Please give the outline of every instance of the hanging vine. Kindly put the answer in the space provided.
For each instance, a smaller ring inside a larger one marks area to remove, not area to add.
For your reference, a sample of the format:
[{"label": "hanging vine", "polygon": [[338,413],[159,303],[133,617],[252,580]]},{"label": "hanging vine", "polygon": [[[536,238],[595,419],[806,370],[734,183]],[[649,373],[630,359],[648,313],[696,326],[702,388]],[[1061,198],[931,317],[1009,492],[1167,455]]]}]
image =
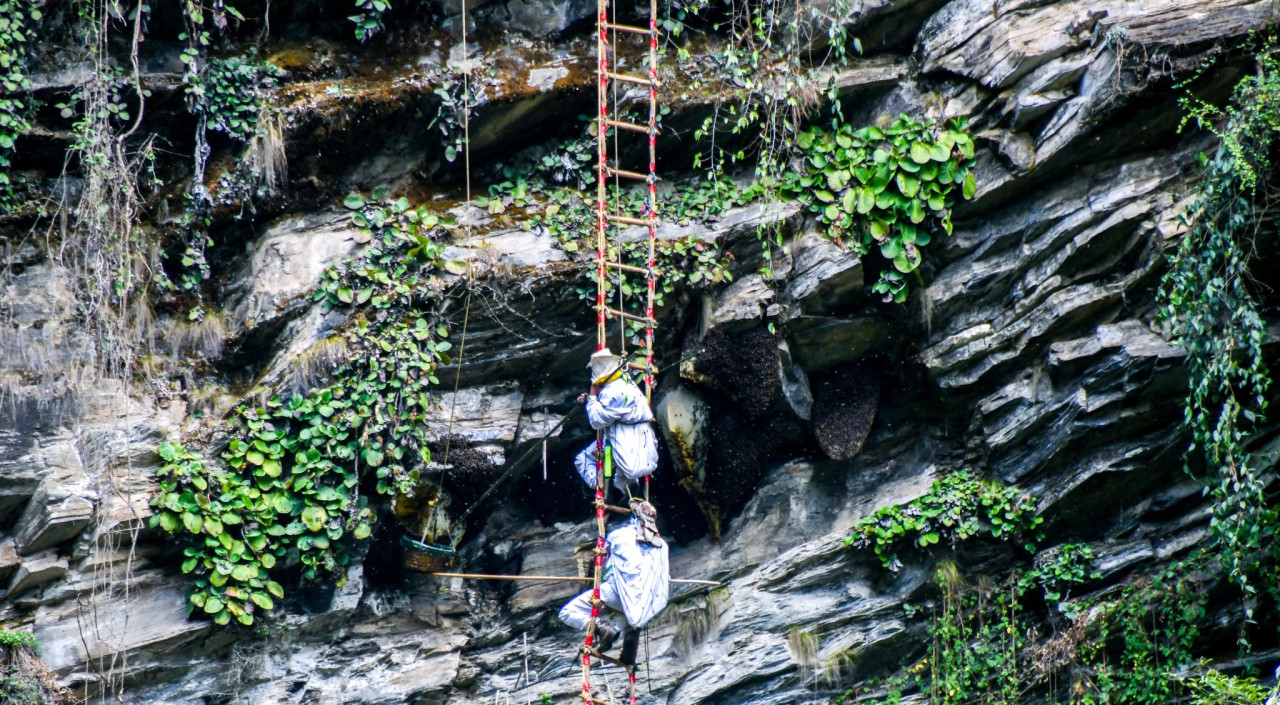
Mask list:
[{"label": "hanging vine", "polygon": [[1192,473],[1202,460],[1206,470],[1202,480],[1213,501],[1212,528],[1227,576],[1243,589],[1249,618],[1261,585],[1275,592],[1278,574],[1274,553],[1280,520],[1278,509],[1267,501],[1262,465],[1246,448],[1265,417],[1271,377],[1264,359],[1265,324],[1249,268],[1260,239],[1271,232],[1266,213],[1275,207],[1277,193],[1271,181],[1275,170],[1270,155],[1280,128],[1280,62],[1269,47],[1258,54],[1256,73],[1243,79],[1236,87],[1229,105],[1223,108],[1192,100],[1186,101],[1190,120],[1218,135],[1222,143],[1212,156],[1201,155],[1198,194],[1181,219],[1187,233],[1172,256],[1159,292],[1163,318],[1171,324],[1178,344],[1186,351],[1189,376],[1184,422],[1193,437],[1185,455],[1187,471]]}]

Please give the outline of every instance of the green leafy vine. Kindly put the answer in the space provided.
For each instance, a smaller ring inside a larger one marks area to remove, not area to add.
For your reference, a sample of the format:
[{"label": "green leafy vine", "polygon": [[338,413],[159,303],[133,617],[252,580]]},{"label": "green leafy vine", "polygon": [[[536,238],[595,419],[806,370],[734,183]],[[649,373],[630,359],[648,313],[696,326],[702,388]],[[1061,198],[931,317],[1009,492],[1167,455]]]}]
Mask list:
[{"label": "green leafy vine", "polygon": [[0,213],[6,213],[15,206],[10,175],[10,158],[17,139],[26,127],[31,107],[23,94],[29,89],[30,83],[25,71],[26,58],[30,41],[34,39],[34,31],[31,25],[41,19],[42,15],[35,2],[28,0],[0,0],[0,171]]},{"label": "green leafy vine", "polygon": [[925,548],[945,540],[951,544],[985,533],[1003,540],[1018,538],[1025,540],[1027,551],[1034,551],[1034,543],[1042,538],[1038,529],[1043,520],[1035,514],[1035,499],[1023,495],[1017,488],[974,477],[967,471],[959,471],[935,481],[928,493],[905,504],[884,507],[855,524],[845,542],[845,546],[872,547],[884,567],[896,571],[902,566],[897,553],[910,546]]},{"label": "green leafy vine", "polygon": [[841,122],[833,132],[814,126],[798,134],[797,146],[803,151],[804,173],[790,172],[781,180],[780,193],[803,202],[827,228],[826,235],[864,255],[876,249],[893,267],[882,271],[872,290],[889,301],[904,302],[908,294],[904,275],[917,272],[922,260],[921,249],[931,242],[933,228],[952,234],[951,210],[960,198],[971,199],[977,189],[974,174],[974,141],[965,131],[965,118],[951,119],[944,128],[901,115],[885,129],[871,126],[855,130]]},{"label": "green leafy vine", "polygon": [[342,583],[354,543],[369,538],[375,517],[362,490],[370,486],[377,494],[413,493],[422,464],[430,461],[425,416],[434,403],[428,388],[437,382],[435,366],[448,358],[447,329],[430,323],[422,310],[442,291],[431,273],[438,268],[443,247],[430,239],[432,217],[422,208],[410,208],[405,198],[379,204],[348,196],[353,221],[371,241],[359,260],[327,270],[315,295],[327,307],[349,309],[352,316],[339,335],[349,354],[334,372],[335,381],[307,394],[269,400],[263,407],[237,406],[229,423],[232,436],[219,462],[209,462],[177,444],[161,445],[160,491],[151,502],[157,510],[150,523],[172,536],[183,552],[182,571],[194,576],[190,610],[200,610],[219,624],[253,624],[255,610],[272,610],[285,589],[273,578],[283,566],[299,565],[303,581]]},{"label": "green leafy vine", "polygon": [[1222,144],[1212,156],[1200,155],[1200,180],[1195,198],[1181,218],[1187,232],[1172,255],[1159,292],[1162,318],[1171,323],[1177,344],[1185,350],[1189,376],[1183,423],[1193,437],[1184,457],[1187,471],[1194,475],[1195,461],[1203,459],[1207,471],[1203,481],[1213,500],[1212,528],[1227,576],[1243,588],[1249,618],[1261,585],[1276,595],[1280,579],[1274,553],[1280,533],[1280,510],[1268,503],[1262,465],[1246,448],[1265,417],[1271,377],[1263,355],[1266,328],[1249,269],[1273,197],[1269,183],[1275,170],[1270,156],[1280,130],[1280,62],[1268,47],[1259,54],[1257,72],[1240,80],[1226,109],[1191,100],[1185,101],[1189,119],[1219,135]]}]

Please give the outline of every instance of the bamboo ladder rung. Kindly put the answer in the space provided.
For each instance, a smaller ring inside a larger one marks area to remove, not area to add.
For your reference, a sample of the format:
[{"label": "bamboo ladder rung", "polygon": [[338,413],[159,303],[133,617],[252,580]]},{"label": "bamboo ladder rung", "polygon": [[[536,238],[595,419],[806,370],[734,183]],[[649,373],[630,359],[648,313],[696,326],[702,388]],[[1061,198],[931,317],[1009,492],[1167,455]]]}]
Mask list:
[{"label": "bamboo ladder rung", "polygon": [[640,27],[636,26],[610,23],[604,23],[603,25],[606,29],[636,34],[641,34],[648,35],[652,33],[651,29],[647,27]]},{"label": "bamboo ladder rung", "polygon": [[593,696],[585,695],[583,697],[583,703],[589,703],[592,705],[615,705],[611,701],[599,699]]},{"label": "bamboo ladder rung", "polygon": [[606,306],[605,309],[608,314],[630,320],[634,320],[651,324],[656,324],[656,321],[645,316],[633,314]]},{"label": "bamboo ladder rung", "polygon": [[660,224],[656,218],[643,218],[614,214],[606,214],[606,219],[610,221],[624,224],[651,227],[656,227]]},{"label": "bamboo ladder rung", "polygon": [[640,274],[648,274],[648,269],[616,262],[606,261],[606,266],[618,270]]},{"label": "bamboo ladder rung", "polygon": [[606,655],[594,648],[586,650],[593,657],[610,664],[616,665],[625,669],[630,670],[631,666],[625,663],[618,658]]},{"label": "bamboo ladder rung", "polygon": [[611,175],[648,182],[652,180],[656,181],[658,179],[655,175],[619,169],[612,167],[606,167],[607,172]]},{"label": "bamboo ladder rung", "polygon": [[[633,362],[628,362],[626,366],[630,369],[639,371],[643,372],[647,372],[648,370],[645,365]],[[659,369],[656,365],[652,367],[652,372],[656,375],[659,371]]]},{"label": "bamboo ladder rung", "polygon": [[663,85],[658,81],[647,76],[639,76],[631,74],[626,74],[609,71],[604,73],[609,79],[617,81],[660,88]]},{"label": "bamboo ladder rung", "polygon": [[658,135],[658,130],[655,126],[625,121],[610,119],[606,118],[605,125],[644,134]]}]

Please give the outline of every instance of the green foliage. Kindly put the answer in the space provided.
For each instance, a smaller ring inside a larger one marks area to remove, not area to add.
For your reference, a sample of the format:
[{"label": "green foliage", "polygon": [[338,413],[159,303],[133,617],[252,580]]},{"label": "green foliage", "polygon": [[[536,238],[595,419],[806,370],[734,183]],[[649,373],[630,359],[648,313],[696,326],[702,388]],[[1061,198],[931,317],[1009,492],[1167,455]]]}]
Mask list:
[{"label": "green foliage", "polygon": [[304,580],[342,582],[352,543],[369,538],[374,516],[360,490],[366,481],[380,494],[413,493],[421,464],[430,462],[425,416],[434,403],[427,389],[437,382],[435,365],[448,359],[447,329],[427,322],[422,306],[439,294],[439,282],[432,275],[443,247],[428,238],[436,218],[402,198],[373,204],[354,194],[343,201],[352,211],[352,220],[372,242],[360,260],[332,268],[325,273],[315,297],[328,307],[354,309],[342,334],[352,354],[336,371],[332,384],[285,401],[275,397],[262,408],[237,407],[230,421],[231,438],[220,463],[209,463],[178,445],[163,444],[158,451],[166,463],[158,472],[160,491],[151,503],[159,510],[151,521],[182,546],[183,570],[196,578],[190,604],[219,623],[253,624],[255,610],[271,610],[284,591],[271,572],[296,563]]},{"label": "green foliage", "polygon": [[351,222],[373,241],[358,261],[333,267],[324,273],[315,295],[316,300],[323,301],[327,309],[368,303],[374,309],[408,309],[416,298],[437,293],[433,288],[438,282],[429,275],[446,247],[429,237],[445,220],[423,207],[412,208],[407,198],[369,202],[354,192],[344,199],[344,206],[351,211]]},{"label": "green foliage", "polygon": [[978,700],[995,705],[1016,705],[1022,689],[1019,676],[1018,653],[1027,645],[1028,631],[1023,612],[1020,589],[1016,580],[991,588],[970,588],[963,583],[954,564],[945,564],[938,569],[936,581],[942,593],[942,609],[935,616],[930,632],[932,639],[928,681],[931,705],[960,705]]},{"label": "green foliage", "polygon": [[[527,163],[501,167],[501,180],[489,186],[487,195],[475,199],[475,205],[494,215],[510,213],[521,215],[524,228],[544,227],[567,253],[594,251],[597,216],[594,196],[580,190],[594,175],[588,165],[595,158],[594,146],[587,138],[564,141],[551,153]],[[659,241],[656,246],[654,265],[659,274],[654,307],[662,306],[666,296],[680,288],[707,289],[732,280],[730,257],[712,242],[694,236]],[[751,202],[761,195],[756,189],[744,189],[728,178],[677,184],[658,193],[658,212],[665,222],[686,224],[691,222],[712,223],[731,208]],[[620,286],[625,310],[638,312],[644,309],[646,290],[643,274],[611,271],[606,286],[611,304],[616,306]],[[648,266],[648,239],[622,242],[611,236],[607,259],[643,268]],[[620,188],[608,186],[611,207],[622,213],[646,213],[648,188]],[[581,285],[575,289],[580,299],[595,299],[595,266],[585,267]],[[642,321],[627,321],[631,334],[643,328]]]},{"label": "green foliage", "polygon": [[[759,182],[767,186],[783,172],[792,153],[791,143],[805,118],[812,112],[819,96],[824,94],[838,112],[837,90],[831,76],[823,71],[830,66],[844,64],[852,52],[861,53],[860,40],[848,37],[840,20],[851,9],[848,0],[837,0],[821,7],[814,5],[802,11],[778,2],[746,2],[733,5],[728,20],[712,22],[708,35],[727,34],[727,40],[717,48],[700,50],[696,62],[684,48],[678,50],[679,69],[688,77],[678,98],[712,95],[716,101],[712,112],[694,134],[695,140],[706,146],[694,155],[694,168],[705,165],[715,171],[730,163],[741,163],[754,156]],[[713,5],[708,0],[672,1],[660,24],[666,34],[677,39]],[[821,29],[827,32],[825,47],[816,51],[796,51],[795,47],[809,45]],[[745,146],[743,140],[728,138],[751,137]]]},{"label": "green foliage", "polygon": [[385,29],[382,17],[384,13],[391,9],[389,0],[355,0],[355,5],[359,13],[349,16],[348,20],[355,24],[354,32],[357,39],[363,43]]},{"label": "green foliage", "polygon": [[865,256],[873,247],[894,266],[882,272],[873,290],[889,301],[904,302],[908,293],[903,275],[915,272],[921,263],[921,249],[932,241],[931,231],[939,228],[948,235],[952,233],[951,210],[959,198],[971,198],[977,188],[972,169],[975,163],[973,139],[964,131],[965,119],[952,119],[944,129],[901,114],[888,128],[866,127],[855,130],[842,123],[832,132],[815,126],[798,134],[797,146],[803,151],[804,173],[789,172],[781,181],[781,193],[800,200],[827,226],[827,236]]},{"label": "green foliage", "polygon": [[[295,528],[295,536],[305,533],[307,528],[289,519],[304,509],[286,483],[272,482],[280,477],[278,461],[274,478],[260,468],[254,473],[230,472],[218,466],[210,467],[198,456],[180,445],[163,443],[157,451],[165,463],[156,473],[161,488],[150,504],[157,509],[150,523],[176,538],[183,546],[183,572],[195,575],[195,586],[189,597],[188,614],[199,608],[221,626],[234,618],[244,625],[253,624],[255,607],[268,610],[274,607],[274,599],[285,596],[281,584],[269,579],[268,571],[282,559],[295,558],[296,542],[288,540],[286,527]],[[271,540],[277,536],[286,540]]]},{"label": "green foliage", "polygon": [[1270,155],[1280,124],[1280,64],[1268,47],[1258,56],[1258,70],[1237,84],[1230,105],[1224,109],[1188,100],[1189,117],[1219,135],[1222,144],[1212,157],[1201,155],[1199,192],[1181,219],[1188,231],[1170,260],[1170,267],[1161,284],[1162,317],[1171,323],[1178,344],[1185,350],[1189,377],[1184,422],[1193,437],[1185,456],[1189,473],[1195,460],[1202,458],[1208,471],[1202,482],[1213,499],[1212,527],[1227,575],[1245,592],[1247,613],[1250,618],[1259,583],[1274,591],[1280,581],[1275,560],[1263,561],[1260,554],[1277,546],[1280,511],[1267,503],[1262,469],[1246,448],[1265,416],[1271,379],[1262,353],[1266,325],[1251,284],[1249,267],[1268,209],[1267,185],[1274,173]]},{"label": "green foliage", "polygon": [[47,672],[36,656],[40,646],[31,632],[17,632],[0,629],[0,703],[7,705],[43,705],[60,701],[57,693],[50,686]]},{"label": "green foliage", "polygon": [[[1082,645],[1079,658],[1086,675],[1081,693],[1076,700],[1080,705],[1162,705],[1175,701],[1183,695],[1178,679],[1171,677],[1172,673],[1192,663],[1192,647],[1199,634],[1198,621],[1203,618],[1207,595],[1194,578],[1197,566],[1189,562],[1171,566],[1149,581],[1126,586],[1116,599],[1098,606],[1091,622],[1093,633]],[[1118,640],[1121,645],[1118,656],[1108,653],[1107,646]]]},{"label": "green foliage", "polygon": [[[995,705],[1016,705],[1038,686],[1069,680],[1072,705],[1151,705],[1178,701],[1189,692],[1174,674],[1191,663],[1191,648],[1199,632],[1195,623],[1204,617],[1205,592],[1191,577],[1196,569],[1190,562],[1173,566],[1152,579],[1131,583],[1108,601],[1088,604],[1089,611],[1063,610],[1073,626],[1060,632],[1057,647],[1031,649],[1038,628],[1035,616],[1028,612],[1027,596],[1039,587],[1050,601],[1055,590],[1065,599],[1065,589],[1097,578],[1087,572],[1090,552],[1084,546],[1067,544],[1038,555],[1030,571],[1015,570],[999,582],[980,577],[966,581],[955,564],[946,561],[939,566],[935,581],[941,597],[929,627],[931,647],[928,654],[899,678],[902,683],[910,676],[931,705],[962,705],[979,702]],[[1051,695],[1042,702],[1059,702]]]},{"label": "green foliage", "polygon": [[188,74],[186,90],[191,100],[191,112],[205,117],[208,129],[224,133],[241,143],[253,136],[269,91],[283,73],[278,67],[257,60],[255,50],[245,55],[210,60],[203,72]]},{"label": "green foliage", "polygon": [[30,84],[24,68],[29,44],[35,37],[32,25],[43,16],[33,0],[0,0],[0,214],[14,207],[10,169],[10,157],[18,137],[26,127],[31,108],[25,96]]},{"label": "green foliage", "polygon": [[[1028,677],[1027,648],[1035,635],[1034,622],[1026,613],[1027,593],[1039,588],[1050,603],[1064,599],[1070,587],[1098,577],[1087,570],[1093,553],[1087,546],[1067,544],[1037,555],[1030,570],[1016,570],[997,583],[983,579],[967,583],[954,563],[944,562],[938,568],[935,581],[941,596],[941,608],[935,611],[929,631],[932,645],[928,656],[913,668],[919,688],[928,692],[930,705],[960,705],[979,701],[1001,705],[1016,705],[1034,679]],[[1070,618],[1075,618],[1076,610],[1068,609],[1063,611]]]},{"label": "green foliage", "polygon": [[[428,122],[427,128],[439,128],[445,149],[444,156],[448,162],[453,162],[466,151],[466,132],[464,121],[469,116],[473,100],[472,96],[467,95],[468,83],[457,76],[453,76],[445,79],[433,92],[439,99],[436,115]],[[368,2],[376,2],[380,0],[364,0]]]},{"label": "green foliage", "polygon": [[905,504],[885,507],[854,525],[851,535],[845,539],[845,546],[853,545],[859,548],[871,546],[885,567],[895,571],[901,566],[897,553],[908,546],[926,548],[945,540],[954,546],[957,542],[989,532],[991,536],[1005,540],[1016,538],[1026,540],[1026,550],[1034,551],[1034,542],[1041,539],[1038,528],[1043,520],[1035,515],[1035,499],[1021,495],[1018,488],[976,478],[967,471],[959,471],[935,481],[928,493]]},{"label": "green foliage", "polygon": [[[694,154],[693,167],[708,169],[714,178],[733,165],[754,165],[754,188],[770,202],[775,200],[779,182],[790,172],[799,129],[815,115],[823,95],[834,117],[840,117],[840,101],[832,67],[846,63],[852,53],[863,51],[858,39],[847,36],[843,19],[852,11],[850,0],[840,0],[801,8],[768,1],[732,3],[727,18],[722,17],[723,8],[705,0],[673,0],[660,24],[668,36],[678,40],[686,30],[707,32],[713,44],[699,47],[697,59],[683,47],[677,49],[682,91],[675,96],[682,101],[712,98],[713,109],[693,135],[700,148]],[[781,227],[777,223],[756,230],[764,261],[760,271],[768,281],[772,276],[773,252],[783,247]],[[797,47],[812,47],[798,52]]]},{"label": "green foliage", "polygon": [[1205,666],[1204,672],[1191,676],[1183,675],[1178,678],[1182,686],[1189,693],[1191,705],[1257,705],[1263,703],[1271,693],[1276,692],[1261,685],[1255,677],[1234,677]]},{"label": "green foliage", "polygon": [[[654,268],[657,273],[654,296],[655,309],[665,305],[666,295],[681,289],[693,291],[709,290],[722,283],[732,281],[733,277],[729,267],[732,256],[722,252],[715,244],[702,240],[695,235],[677,239],[660,240],[655,244]],[[644,311],[647,300],[646,276],[642,274],[610,270],[606,286],[606,299],[616,306],[620,291],[625,311]],[[608,260],[643,268],[648,267],[648,239],[608,245],[606,256]],[[581,285],[575,288],[579,299],[594,301],[597,294],[596,268],[589,267],[583,270]],[[635,334],[646,328],[642,321],[626,320],[628,334]]]},{"label": "green foliage", "polygon": [[11,631],[0,629],[0,647],[8,649],[16,649],[20,648],[32,651],[38,651],[40,647],[33,633],[29,632],[16,631]]},{"label": "green foliage", "polygon": [[[581,190],[595,185],[597,156],[594,133],[584,129],[584,134],[577,138],[562,141],[551,153],[544,155],[532,165],[534,172],[555,184],[564,185]],[[586,125],[591,121],[584,115],[580,115],[578,119]]]},{"label": "green foliage", "polygon": [[1046,603],[1059,605],[1070,619],[1076,616],[1079,607],[1064,604],[1070,595],[1070,587],[1100,578],[1092,569],[1093,551],[1090,546],[1082,544],[1065,544],[1037,555],[1031,569],[1017,574],[1017,585],[1021,595],[1034,587],[1040,588]]}]

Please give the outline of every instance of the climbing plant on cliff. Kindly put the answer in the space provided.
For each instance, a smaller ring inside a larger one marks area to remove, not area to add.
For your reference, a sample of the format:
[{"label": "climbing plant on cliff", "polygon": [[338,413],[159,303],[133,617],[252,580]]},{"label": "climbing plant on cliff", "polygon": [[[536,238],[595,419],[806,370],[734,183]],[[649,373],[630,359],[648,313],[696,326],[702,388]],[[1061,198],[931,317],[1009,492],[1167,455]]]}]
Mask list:
[{"label": "climbing plant on cliff", "polygon": [[161,489],[151,503],[158,510],[150,523],[171,535],[183,552],[182,570],[195,578],[189,608],[203,612],[219,624],[253,624],[255,610],[270,610],[285,593],[273,570],[297,564],[305,581],[342,584],[353,543],[369,538],[375,517],[361,488],[369,486],[378,494],[412,493],[420,464],[430,461],[424,416],[433,403],[428,391],[438,362],[448,360],[447,329],[429,322],[425,310],[441,291],[435,272],[444,248],[430,237],[436,217],[400,198],[386,203],[368,203],[354,194],[346,199],[353,221],[372,242],[359,260],[327,269],[315,296],[329,308],[347,309],[351,317],[340,333],[346,351],[329,385],[284,399],[274,398],[261,407],[237,406],[230,421],[231,438],[219,462],[205,460],[179,445],[163,444],[158,451],[165,464],[157,473]]},{"label": "climbing plant on cliff", "polygon": [[872,289],[887,301],[904,302],[908,294],[904,275],[916,272],[921,264],[921,249],[932,241],[932,230],[939,229],[949,236],[952,231],[951,210],[960,198],[971,199],[977,189],[974,174],[974,142],[965,130],[967,120],[955,117],[942,127],[902,114],[884,129],[872,125],[855,130],[840,121],[832,131],[815,126],[799,133],[797,145],[803,150],[804,171],[787,173],[780,182],[783,195],[801,200],[827,228],[827,236],[865,256],[874,249],[893,265],[882,272]]},{"label": "climbing plant on cliff", "polygon": [[1189,379],[1184,422],[1193,437],[1185,455],[1188,473],[1202,460],[1207,468],[1203,481],[1213,500],[1212,527],[1227,575],[1243,589],[1249,618],[1261,584],[1274,591],[1279,576],[1274,550],[1280,534],[1280,513],[1267,500],[1261,464],[1246,447],[1264,419],[1271,380],[1264,358],[1265,323],[1248,268],[1276,197],[1270,183],[1275,169],[1270,155],[1280,128],[1280,62],[1268,48],[1259,54],[1257,72],[1241,80],[1225,109],[1188,99],[1189,119],[1219,135],[1222,145],[1211,155],[1200,155],[1200,180],[1196,197],[1181,219],[1187,231],[1172,258],[1160,290],[1163,317],[1171,323],[1178,343],[1186,350]]},{"label": "climbing plant on cliff", "polygon": [[27,124],[27,115],[31,108],[24,94],[29,87],[30,83],[25,73],[25,67],[28,45],[34,36],[31,24],[41,19],[41,13],[35,3],[28,0],[0,0],[0,170],[0,213],[5,213],[14,207],[10,169],[10,156],[16,140]]},{"label": "climbing plant on cliff", "polygon": [[43,705],[60,702],[67,694],[57,684],[56,678],[38,658],[40,646],[32,633],[9,631],[0,628],[0,701],[8,705]]},{"label": "climbing plant on cliff", "polygon": [[1035,500],[1022,494],[1017,488],[974,477],[969,471],[959,471],[937,480],[926,494],[905,504],[883,507],[874,514],[857,522],[845,540],[845,546],[871,547],[885,567],[896,572],[901,566],[897,553],[911,546],[926,548],[946,540],[951,545],[983,533],[1004,540],[1015,538],[1023,540],[1028,551],[1035,550],[1034,542],[1041,538],[1038,529],[1043,519],[1035,515]]},{"label": "climbing plant on cliff", "polygon": [[[758,0],[720,5],[704,0],[671,0],[660,23],[668,40],[677,44],[691,33],[705,34],[714,44],[699,49],[697,58],[683,46],[676,46],[681,90],[676,97],[683,101],[695,96],[712,98],[712,111],[693,134],[698,147],[694,154],[693,167],[707,170],[709,181],[717,185],[726,171],[736,165],[753,166],[753,190],[769,202],[776,199],[780,181],[789,174],[799,131],[817,112],[823,100],[838,119],[841,108],[833,68],[845,64],[851,55],[863,52],[860,40],[847,34],[844,20],[852,10],[849,0],[801,5]],[[767,282],[772,278],[774,252],[785,247],[781,224],[761,225],[756,232],[764,262],[759,270]]]}]

